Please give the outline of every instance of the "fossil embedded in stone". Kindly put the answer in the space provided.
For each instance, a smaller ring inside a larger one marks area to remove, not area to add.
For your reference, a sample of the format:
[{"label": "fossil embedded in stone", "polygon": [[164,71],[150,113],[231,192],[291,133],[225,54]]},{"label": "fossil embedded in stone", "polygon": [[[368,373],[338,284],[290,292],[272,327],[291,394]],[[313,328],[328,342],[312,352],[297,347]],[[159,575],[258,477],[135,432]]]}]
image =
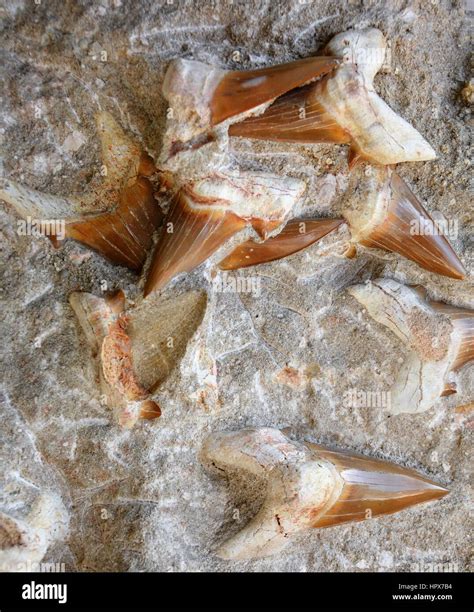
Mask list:
[{"label": "fossil embedded in stone", "polygon": [[280,98],[261,115],[248,118],[243,122],[232,125],[229,130],[230,135],[290,142],[320,142],[351,143],[350,160],[352,164],[359,160],[366,160],[376,164],[393,164],[401,162],[429,160],[436,158],[434,150],[414,128],[398,115],[378,96],[373,86],[373,78],[385,62],[386,40],[378,29],[349,30],[337,35],[328,44],[326,51],[329,55],[343,57],[343,62],[332,72],[315,83],[291,92]]},{"label": "fossil embedded in stone", "polygon": [[369,248],[376,248],[398,253],[429,271],[456,279],[464,279],[465,269],[446,238],[437,228],[432,218],[403,180],[390,168],[373,168],[369,176],[354,177],[358,182],[351,204],[343,213],[350,226],[353,241]]},{"label": "fossil embedded in stone", "polygon": [[280,259],[302,250],[316,242],[343,223],[344,219],[323,219],[301,218],[289,221],[280,233],[260,243],[251,239],[239,245],[226,257],[219,263],[219,267],[224,270],[232,270],[251,266]]},{"label": "fossil embedded in stone", "polygon": [[107,405],[115,410],[121,425],[131,428],[138,418],[148,419],[157,418],[161,413],[159,405],[149,398],[165,380],[182,358],[188,343],[199,326],[205,313],[207,298],[203,292],[191,291],[165,301],[150,299],[126,310],[117,308],[117,298],[99,298],[90,294],[77,292],[70,295],[70,303],[77,315],[96,361],[102,392]]},{"label": "fossil embedded in stone", "polygon": [[333,69],[338,63],[337,58],[325,57],[312,57],[284,64],[248,71],[227,71],[195,61],[180,59],[172,61],[166,73],[161,92],[169,103],[171,111],[168,116],[182,127],[174,133],[183,144],[203,131],[231,118],[237,118],[241,115],[271,102],[276,98],[294,88],[308,83]]},{"label": "fossil embedded in stone", "polygon": [[154,197],[153,188],[150,178],[156,171],[152,159],[137,146],[122,130],[108,113],[102,112],[97,115],[97,125],[102,147],[103,168],[105,176],[103,183],[97,188],[83,195],[63,198],[41,193],[5,179],[0,180],[0,197],[12,205],[23,218],[39,220],[49,230],[53,221],[65,224],[63,235],[53,232],[45,232],[56,246],[63,238],[72,238],[92,248],[113,262],[137,270],[141,269],[152,243],[153,232],[160,226],[163,215]]},{"label": "fossil embedded in stone", "polygon": [[304,181],[287,177],[283,178],[268,174],[253,172],[229,174],[217,173],[204,179],[188,183],[177,194],[166,218],[155,250],[145,286],[145,295],[162,288],[176,275],[194,269],[208,258],[232,236],[246,227],[251,226],[264,239],[281,225],[305,190]]},{"label": "fossil embedded in stone", "polygon": [[417,287],[408,287],[388,279],[381,279],[370,283],[352,286],[349,291],[366,309],[375,320],[389,328],[407,347],[408,353],[402,366],[398,370],[391,391],[390,411],[395,414],[421,412],[430,409],[440,396],[445,396],[456,392],[456,386],[452,378],[455,373],[474,358],[474,311],[442,303],[427,300],[424,291]]},{"label": "fossil embedded in stone", "polygon": [[202,453],[202,462],[221,473],[243,471],[262,479],[262,486],[266,486],[266,495],[262,506],[254,518],[239,532],[220,547],[216,554],[225,559],[240,560],[266,556],[281,551],[294,536],[315,527],[328,527],[347,522],[367,520],[380,515],[390,514],[419,503],[437,499],[446,495],[448,491],[415,471],[383,461],[343,452],[338,452],[315,444],[294,442],[277,429],[261,428],[214,434],[205,441]]}]

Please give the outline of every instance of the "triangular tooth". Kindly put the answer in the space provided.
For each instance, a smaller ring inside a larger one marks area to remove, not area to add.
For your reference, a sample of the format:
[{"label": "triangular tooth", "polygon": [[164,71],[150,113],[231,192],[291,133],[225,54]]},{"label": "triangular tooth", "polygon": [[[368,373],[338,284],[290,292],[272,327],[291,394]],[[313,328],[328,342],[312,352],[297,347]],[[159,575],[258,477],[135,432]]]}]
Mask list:
[{"label": "triangular tooth", "polygon": [[341,219],[301,219],[290,220],[279,234],[262,242],[257,242],[253,240],[249,240],[236,247],[230,254],[219,263],[219,267],[223,270],[234,270],[280,259],[300,251],[314,243],[335,229],[345,221]]},{"label": "triangular tooth", "polygon": [[283,549],[294,535],[315,527],[326,527],[346,522],[366,520],[380,515],[393,513],[416,504],[444,497],[448,491],[415,471],[383,461],[335,451],[315,444],[293,442],[277,429],[261,428],[219,433],[210,436],[204,443],[201,460],[221,473],[243,470],[263,480],[258,489],[266,485],[264,500],[259,511],[245,527],[221,546],[216,553],[222,558],[236,560],[256,558],[273,554]]},{"label": "triangular tooth", "polygon": [[447,382],[444,387],[444,388],[439,396],[444,397],[449,396],[454,394],[457,393],[457,387],[455,383],[453,382]]},{"label": "triangular tooth", "polygon": [[[23,218],[46,222],[47,234],[56,248],[64,238],[72,238],[95,250],[113,262],[137,270],[141,269],[152,243],[153,233],[159,226],[163,216],[160,208],[155,200],[151,181],[147,178],[155,172],[153,160],[128,138],[109,113],[100,113],[97,117],[97,124],[102,145],[103,160],[107,169],[106,178],[103,184],[95,190],[80,196],[61,198],[46,194],[24,187],[5,179],[0,180],[0,197],[12,205]],[[63,224],[63,232],[50,233],[57,223]]]},{"label": "triangular tooth", "polygon": [[327,527],[347,522],[366,520],[380,515],[391,514],[417,504],[438,499],[447,495],[449,491],[413,470],[395,465],[385,461],[330,450],[320,446],[310,444],[316,454],[335,465],[343,481],[343,487],[339,497],[331,507],[325,510],[324,514],[315,522],[314,527]]},{"label": "triangular tooth", "polygon": [[232,236],[249,225],[254,225],[264,234],[283,222],[291,209],[305,189],[305,184],[299,180],[258,173],[241,173],[233,175],[217,174],[193,183],[189,183],[178,192],[163,225],[163,229],[155,250],[145,285],[145,296],[163,287],[177,274],[190,271],[202,263]]},{"label": "triangular tooth", "polygon": [[227,72],[218,85],[211,100],[211,123],[215,125],[231,117],[236,116],[271,101],[293,89],[309,82],[333,69],[338,63],[337,58],[325,57],[312,57],[261,69],[246,71],[233,71]]},{"label": "triangular tooth", "polygon": [[290,93],[278,100],[260,116],[246,119],[242,124],[231,126],[230,135],[296,142],[320,142],[351,143],[350,161],[352,166],[363,160],[385,165],[409,161],[433,160],[436,156],[433,149],[415,129],[399,116],[378,96],[373,87],[374,76],[382,66],[385,58],[386,42],[382,33],[375,29],[347,31],[334,37],[324,51],[330,55],[345,58],[335,70],[318,81],[297,92]]},{"label": "triangular tooth", "polygon": [[154,197],[152,184],[148,179],[140,176],[130,185],[124,188],[114,196],[120,202],[114,211],[98,215],[85,216],[82,220],[66,223],[66,237],[71,238],[83,243],[102,254],[114,263],[128,267],[135,270],[140,270],[144,263],[152,244],[154,231],[160,226],[163,216],[160,208]]},{"label": "triangular tooth", "polygon": [[205,313],[207,302],[206,293],[199,291],[191,291],[165,301],[150,299],[126,310],[124,292],[118,292],[104,298],[81,292],[71,294],[70,303],[83,329],[98,371],[101,388],[107,404],[117,415],[117,419],[123,427],[132,427],[139,418],[149,419],[156,418],[161,414],[159,406],[149,397],[167,377],[183,357],[189,342],[201,323]]},{"label": "triangular tooth", "polygon": [[147,420],[152,420],[161,416],[161,410],[159,406],[155,401],[151,400],[146,400],[141,403],[139,418]]},{"label": "triangular tooth", "polygon": [[353,240],[369,248],[378,248],[397,253],[415,262],[426,270],[457,279],[465,278],[465,270],[446,238],[434,230],[435,226],[434,221],[402,179],[390,169],[377,171],[382,180],[377,183],[373,192],[368,194],[365,210],[360,215],[347,210],[345,214],[353,231]]},{"label": "triangular tooth", "polygon": [[216,206],[201,207],[197,206],[192,194],[181,189],[176,195],[163,225],[163,229],[156,247],[145,285],[144,292],[145,296],[164,287],[175,275],[184,272],[189,272],[202,263],[233,235],[245,227],[246,222],[230,211],[225,211]]},{"label": "triangular tooth", "polygon": [[317,90],[314,85],[309,85],[288,93],[277,100],[262,114],[247,119],[239,123],[235,123],[229,127],[229,135],[264,140],[275,141],[309,143],[329,143],[346,144],[351,142],[351,135],[340,126],[318,101],[316,96]]}]

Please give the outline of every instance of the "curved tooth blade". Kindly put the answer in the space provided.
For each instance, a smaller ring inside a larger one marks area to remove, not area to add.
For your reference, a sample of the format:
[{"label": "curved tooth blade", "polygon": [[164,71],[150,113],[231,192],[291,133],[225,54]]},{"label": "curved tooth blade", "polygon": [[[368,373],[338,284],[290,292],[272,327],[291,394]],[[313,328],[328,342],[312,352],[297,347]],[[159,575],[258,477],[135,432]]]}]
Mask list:
[{"label": "curved tooth blade", "polygon": [[334,117],[319,103],[315,94],[317,90],[313,85],[309,85],[288,93],[277,100],[262,114],[254,117],[250,117],[239,123],[235,123],[229,127],[229,135],[257,139],[276,141],[308,143],[329,143],[346,144],[351,142],[351,135],[335,121]]},{"label": "curved tooth blade", "polygon": [[257,242],[253,240],[249,240],[236,247],[230,254],[219,263],[219,267],[223,270],[234,270],[280,259],[300,251],[314,243],[335,229],[345,221],[341,219],[301,219],[290,220],[278,235],[270,238],[263,242]]},{"label": "curved tooth blade", "polygon": [[449,491],[413,470],[384,461],[335,451],[317,445],[307,444],[317,455],[326,459],[335,465],[344,483],[341,494],[332,506],[314,523],[313,527],[327,527],[347,522],[366,520],[379,515],[390,514],[420,503],[441,498],[447,495]]},{"label": "curved tooth blade", "polygon": [[211,115],[211,124],[216,125],[228,118],[238,115],[273,100],[279,96],[316,78],[330,71],[338,64],[339,60],[331,57],[311,57],[285,64],[247,71],[227,71],[216,87],[210,103]]}]

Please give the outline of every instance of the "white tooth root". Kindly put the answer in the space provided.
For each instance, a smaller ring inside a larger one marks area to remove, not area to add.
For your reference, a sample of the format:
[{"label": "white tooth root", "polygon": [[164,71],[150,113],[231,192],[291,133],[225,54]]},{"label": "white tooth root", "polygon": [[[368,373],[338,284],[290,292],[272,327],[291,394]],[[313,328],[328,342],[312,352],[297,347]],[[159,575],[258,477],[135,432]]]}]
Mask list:
[{"label": "white tooth root", "polygon": [[408,353],[391,389],[391,398],[389,411],[394,414],[422,412],[432,407],[439,397],[455,392],[456,387],[450,379],[454,373],[474,358],[474,311],[425,300],[424,293],[417,288],[404,286],[390,279],[382,279],[353,287],[347,291],[365,307],[372,318],[392,331],[406,346]]}]

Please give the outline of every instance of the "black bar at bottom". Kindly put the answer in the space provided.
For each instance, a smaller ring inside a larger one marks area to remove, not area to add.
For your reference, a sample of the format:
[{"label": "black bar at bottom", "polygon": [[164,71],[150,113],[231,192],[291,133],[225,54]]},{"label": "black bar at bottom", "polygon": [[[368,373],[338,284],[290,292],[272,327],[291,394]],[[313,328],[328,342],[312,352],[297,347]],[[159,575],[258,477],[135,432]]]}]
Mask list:
[{"label": "black bar at bottom", "polygon": [[338,610],[374,609],[381,610],[472,610],[472,598],[470,591],[471,575],[455,573],[306,573],[291,574],[271,573],[145,573],[104,574],[100,573],[28,573],[28,574],[0,574],[0,611],[42,609],[54,610],[85,609],[128,609],[132,610],[149,609],[157,610],[174,609],[249,609]]}]

